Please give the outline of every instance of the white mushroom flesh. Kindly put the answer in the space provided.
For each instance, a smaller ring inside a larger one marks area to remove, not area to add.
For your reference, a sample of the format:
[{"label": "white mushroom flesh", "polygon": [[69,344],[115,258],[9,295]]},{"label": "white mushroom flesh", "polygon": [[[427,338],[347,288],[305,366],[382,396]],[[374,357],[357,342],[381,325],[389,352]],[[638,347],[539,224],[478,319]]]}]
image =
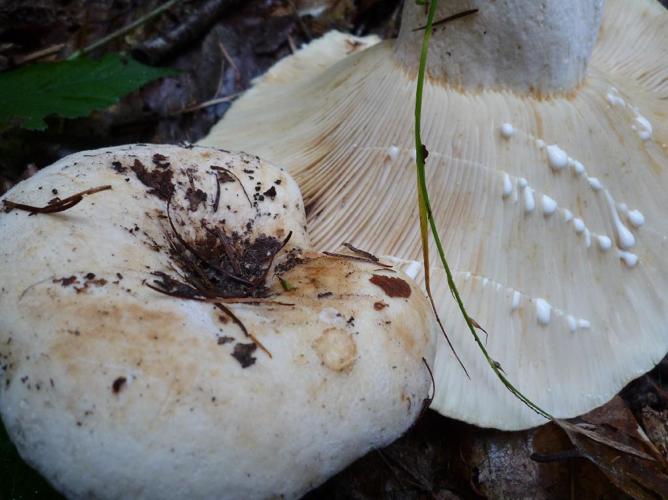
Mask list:
[{"label": "white mushroom flesh", "polygon": [[[427,300],[406,275],[380,263],[309,253],[301,196],[296,184],[285,172],[252,156],[202,148],[137,145],[82,153],[65,158],[12,189],[1,199],[44,207],[56,191],[61,197],[101,185],[112,186],[62,213],[33,215],[17,208],[0,217],[0,415],[21,456],[69,498],[239,498],[298,497],[374,447],[384,446],[402,434],[421,412],[433,386],[426,365],[434,364],[435,330]],[[221,231],[243,269],[237,270],[224,258],[226,272],[252,278],[271,265],[266,278],[251,287],[220,278],[221,274],[201,262],[227,253]],[[211,283],[218,278],[220,296],[207,296],[201,283]],[[235,290],[246,297],[235,303]]]}]

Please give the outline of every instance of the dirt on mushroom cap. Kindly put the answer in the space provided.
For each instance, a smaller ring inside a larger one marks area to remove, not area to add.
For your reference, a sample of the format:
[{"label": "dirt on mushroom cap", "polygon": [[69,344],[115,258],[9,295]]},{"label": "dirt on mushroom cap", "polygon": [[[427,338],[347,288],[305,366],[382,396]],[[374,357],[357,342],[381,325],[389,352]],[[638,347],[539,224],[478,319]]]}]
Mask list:
[{"label": "dirt on mushroom cap", "polygon": [[[222,490],[231,498],[264,497],[279,491],[287,497],[299,496],[372,447],[381,446],[402,433],[414,420],[432,384],[422,359],[434,360],[434,331],[425,298],[415,288],[408,299],[391,299],[369,281],[373,274],[390,273],[376,264],[309,252],[302,204],[296,184],[285,174],[253,157],[199,148],[137,146],[82,153],[58,163],[10,191],[6,198],[41,206],[40,184],[65,193],[79,192],[85,185],[108,183],[113,187],[60,214],[31,216],[22,210],[0,215],[0,229],[18,237],[0,241],[0,258],[3,288],[0,299],[0,355],[10,368],[0,374],[0,414],[22,455],[68,496],[119,497],[139,489],[152,498],[219,497]],[[144,165],[148,176],[156,169],[172,170],[173,195],[166,201],[142,172],[140,179],[129,167],[136,159]],[[191,180],[208,198],[193,211],[187,195]],[[331,327],[341,331],[346,342],[317,342]],[[220,183],[209,165],[224,166],[235,181]],[[147,483],[145,478],[157,467],[173,471]],[[263,193],[274,187],[273,196],[249,198],[248,193]],[[13,266],[12,255],[25,255],[23,266]],[[389,306],[379,312],[373,305],[381,299]],[[332,438],[337,444],[337,454],[330,454]],[[275,273],[292,285],[286,290]],[[214,230],[225,229],[226,240]],[[161,157],[151,161],[157,148]]]}]

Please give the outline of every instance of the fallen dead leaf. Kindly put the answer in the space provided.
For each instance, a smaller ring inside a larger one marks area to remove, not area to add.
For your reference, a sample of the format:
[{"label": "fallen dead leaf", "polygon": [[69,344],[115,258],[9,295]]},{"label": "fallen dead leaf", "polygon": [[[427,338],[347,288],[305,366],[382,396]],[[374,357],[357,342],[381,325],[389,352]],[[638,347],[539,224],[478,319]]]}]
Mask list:
[{"label": "fallen dead leaf", "polygon": [[613,484],[633,498],[640,500],[652,500],[668,498],[668,467],[664,458],[642,429],[631,412],[620,397],[616,397],[609,403],[580,418],[569,422],[560,420],[556,422],[581,454],[597,466]]}]

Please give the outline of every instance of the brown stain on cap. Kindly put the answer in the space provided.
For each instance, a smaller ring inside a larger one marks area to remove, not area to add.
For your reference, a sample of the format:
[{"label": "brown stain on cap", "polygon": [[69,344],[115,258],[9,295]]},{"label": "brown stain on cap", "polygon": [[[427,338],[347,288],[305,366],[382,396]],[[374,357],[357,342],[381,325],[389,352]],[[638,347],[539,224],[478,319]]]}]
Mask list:
[{"label": "brown stain on cap", "polygon": [[357,359],[357,347],[354,338],[348,333],[338,328],[331,328],[326,330],[314,341],[313,346],[321,361],[326,367],[334,371],[343,371],[351,367]]},{"label": "brown stain on cap", "polygon": [[409,298],[411,294],[411,287],[406,281],[400,278],[374,274],[370,279],[370,282],[379,287],[390,297],[395,298],[395,297],[402,298]]},{"label": "brown stain on cap", "polygon": [[112,385],[112,391],[114,394],[118,394],[123,388],[126,384],[127,382],[127,378],[125,377],[117,377],[119,378],[115,379]]}]

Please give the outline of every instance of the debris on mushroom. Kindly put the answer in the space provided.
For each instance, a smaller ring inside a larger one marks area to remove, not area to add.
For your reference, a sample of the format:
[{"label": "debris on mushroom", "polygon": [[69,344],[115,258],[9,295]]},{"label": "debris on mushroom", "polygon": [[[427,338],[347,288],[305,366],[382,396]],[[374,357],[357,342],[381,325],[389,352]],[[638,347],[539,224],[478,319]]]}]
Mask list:
[{"label": "debris on mushroom", "polygon": [[[0,212],[0,294],[0,415],[21,456],[68,498],[297,498],[371,449],[388,444],[407,430],[430,400],[436,331],[427,300],[411,279],[381,259],[355,259],[353,253],[330,256],[309,250],[303,204],[297,185],[286,172],[249,155],[198,147],[131,145],[71,155],[11,189],[0,202],[12,210]],[[32,212],[29,207],[48,207],[52,189],[79,202],[56,213]],[[82,192],[104,186],[83,199]]]},{"label": "debris on mushroom", "polygon": [[[588,1],[547,0],[539,2],[500,0],[439,2],[436,21],[473,8],[479,12],[435,27],[430,50],[422,120],[423,139],[428,148],[427,175],[434,212],[455,278],[469,313],[489,334],[487,348],[513,383],[530,399],[557,417],[574,417],[606,402],[631,379],[653,367],[668,351],[668,219],[665,215],[668,187],[668,33],[668,13],[658,2]],[[287,165],[304,193],[310,232],[316,249],[332,249],[344,239],[371,252],[417,261],[421,255],[415,188],[414,112],[416,73],[426,9],[413,1],[405,2],[401,36],[338,59],[351,36],[333,33],[277,65],[236,103],[202,143],[251,150],[269,160]],[[503,387],[486,364],[450,294],[435,251],[431,251],[434,293],[454,346],[472,377],[468,380],[444,341],[439,346],[435,374],[437,392],[432,407],[441,413],[485,427],[521,430],[544,422]]]}]

